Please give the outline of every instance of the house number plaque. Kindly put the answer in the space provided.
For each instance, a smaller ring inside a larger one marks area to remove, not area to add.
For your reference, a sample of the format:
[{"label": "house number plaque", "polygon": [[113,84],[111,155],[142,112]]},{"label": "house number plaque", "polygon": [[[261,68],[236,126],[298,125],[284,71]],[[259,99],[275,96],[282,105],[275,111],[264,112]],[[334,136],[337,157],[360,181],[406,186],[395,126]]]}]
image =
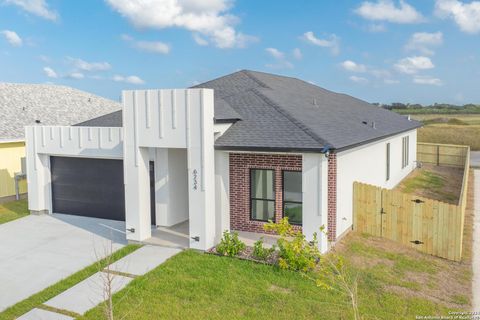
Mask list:
[{"label": "house number plaque", "polygon": [[198,186],[198,172],[195,168],[192,173],[193,175],[193,190],[197,190]]}]

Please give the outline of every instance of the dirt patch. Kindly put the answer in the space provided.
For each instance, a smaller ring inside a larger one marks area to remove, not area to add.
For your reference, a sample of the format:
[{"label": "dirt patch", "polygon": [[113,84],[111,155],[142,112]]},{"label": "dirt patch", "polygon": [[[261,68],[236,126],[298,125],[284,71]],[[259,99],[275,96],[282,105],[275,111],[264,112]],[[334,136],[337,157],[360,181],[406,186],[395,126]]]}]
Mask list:
[{"label": "dirt patch", "polygon": [[395,189],[404,193],[413,194],[423,197],[453,204],[458,204],[463,181],[463,168],[459,168],[442,166],[437,166],[428,164],[424,164],[422,167],[415,170],[406,177]]}]

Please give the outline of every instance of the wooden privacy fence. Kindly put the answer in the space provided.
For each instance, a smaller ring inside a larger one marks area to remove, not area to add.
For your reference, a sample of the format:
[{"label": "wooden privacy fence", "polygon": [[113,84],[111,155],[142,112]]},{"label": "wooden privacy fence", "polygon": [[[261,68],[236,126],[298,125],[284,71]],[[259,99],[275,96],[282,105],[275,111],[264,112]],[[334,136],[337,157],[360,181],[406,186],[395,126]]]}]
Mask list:
[{"label": "wooden privacy fence", "polygon": [[421,163],[432,164],[439,166],[445,166],[464,167],[470,151],[468,146],[454,145],[443,144],[423,143],[417,143],[417,162]]},{"label": "wooden privacy fence", "polygon": [[[469,147],[454,146],[465,149],[458,153],[458,157],[463,152],[463,158],[464,174],[461,194],[458,205],[450,204],[417,196],[366,184],[355,182],[353,187],[354,207],[354,230],[393,240],[417,249],[423,252],[451,260],[460,261],[462,257],[462,248],[469,169]],[[451,165],[454,161],[440,153],[439,158]],[[439,149],[435,144],[433,150],[453,150],[449,148],[445,149],[441,144]]]}]

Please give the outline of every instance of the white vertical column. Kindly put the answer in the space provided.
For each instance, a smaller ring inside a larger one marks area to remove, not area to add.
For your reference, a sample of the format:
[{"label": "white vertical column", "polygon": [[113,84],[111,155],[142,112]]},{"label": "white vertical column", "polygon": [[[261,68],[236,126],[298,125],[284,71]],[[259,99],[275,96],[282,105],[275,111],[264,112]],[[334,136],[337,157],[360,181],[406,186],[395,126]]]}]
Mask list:
[{"label": "white vertical column", "polygon": [[327,162],[323,154],[304,153],[303,156],[302,184],[303,196],[303,224],[302,228],[307,240],[312,240],[315,232],[317,233],[319,245],[319,248],[322,253],[328,251],[328,241],[326,236],[320,231],[320,227],[323,225],[326,231],[328,221],[327,208],[327,170]]},{"label": "white vertical column", "polygon": [[162,226],[168,226],[168,215],[170,211],[169,201],[170,197],[169,170],[168,153],[168,149],[164,148],[155,148],[155,190],[156,212],[156,221],[157,225]]},{"label": "white vertical column", "polygon": [[213,119],[214,115],[213,106],[214,108],[213,90],[205,89],[195,90],[187,90],[186,113],[187,135],[188,177],[189,211],[189,219],[190,237],[199,239],[197,241],[191,238],[190,247],[195,249],[206,250],[214,245],[215,235],[215,179],[214,138]]},{"label": "white vertical column", "polygon": [[226,152],[215,150],[215,200],[216,206],[215,210],[216,214],[216,220],[215,241],[216,243],[220,241],[222,234],[225,230],[230,230],[230,214],[229,191],[229,154]]},{"label": "white vertical column", "polygon": [[52,213],[51,206],[51,180],[49,155],[46,155],[37,153],[41,137],[41,127],[26,127],[26,155],[28,196],[28,206],[30,211],[37,213]]},{"label": "white vertical column", "polygon": [[143,97],[137,92],[124,92],[122,99],[124,104],[123,113],[124,139],[124,172],[125,194],[125,200],[127,239],[135,241],[142,241],[151,237],[150,195],[149,164],[149,149],[138,145],[138,127],[139,123],[138,114],[138,106],[145,104],[138,101]]}]

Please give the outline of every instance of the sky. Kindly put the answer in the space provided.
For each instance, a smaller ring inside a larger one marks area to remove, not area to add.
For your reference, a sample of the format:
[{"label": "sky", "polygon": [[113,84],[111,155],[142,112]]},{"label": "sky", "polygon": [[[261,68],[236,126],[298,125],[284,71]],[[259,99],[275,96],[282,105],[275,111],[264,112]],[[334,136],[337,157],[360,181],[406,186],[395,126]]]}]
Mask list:
[{"label": "sky", "polygon": [[79,1],[55,0],[0,0],[0,82],[61,84],[87,91],[118,101],[122,90],[152,88],[186,88],[243,69],[260,71],[295,77],[333,91],[345,93],[371,102],[388,103],[397,102],[430,104],[435,102],[460,104],[480,103],[480,1],[452,0],[374,0],[364,1],[304,0],[300,1],[282,0],[86,0]]}]

